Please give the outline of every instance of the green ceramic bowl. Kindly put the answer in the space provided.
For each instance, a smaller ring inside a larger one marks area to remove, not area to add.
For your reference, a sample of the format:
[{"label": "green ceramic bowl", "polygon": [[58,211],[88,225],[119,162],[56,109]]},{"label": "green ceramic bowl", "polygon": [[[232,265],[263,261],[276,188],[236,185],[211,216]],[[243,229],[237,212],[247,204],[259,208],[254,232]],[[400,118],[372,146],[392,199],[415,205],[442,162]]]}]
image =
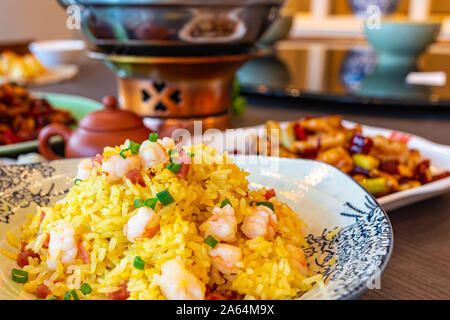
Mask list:
[{"label": "green ceramic bowl", "polygon": [[402,67],[415,65],[417,59],[420,54],[425,51],[427,47],[435,41],[439,33],[441,26],[441,22],[413,22],[391,21],[382,21],[379,28],[370,28],[366,22],[365,27],[365,33],[370,44],[374,47],[377,52],[378,58],[378,63],[385,66]]}]

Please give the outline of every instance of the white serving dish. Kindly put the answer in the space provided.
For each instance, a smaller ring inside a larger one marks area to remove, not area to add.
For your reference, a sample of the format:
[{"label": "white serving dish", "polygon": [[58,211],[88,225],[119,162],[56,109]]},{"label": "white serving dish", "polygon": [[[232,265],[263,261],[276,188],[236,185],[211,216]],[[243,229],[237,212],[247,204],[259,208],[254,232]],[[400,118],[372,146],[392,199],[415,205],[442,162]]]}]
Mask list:
[{"label": "white serving dish", "polygon": [[[330,165],[312,160],[285,159],[251,156],[235,156],[236,164],[250,173],[249,179],[251,188],[269,187],[275,189],[278,197],[289,205],[309,225],[304,232],[310,247],[305,250],[308,263],[313,270],[324,275],[325,288],[317,287],[300,298],[305,299],[353,299],[370,289],[387,266],[393,250],[393,234],[391,225],[385,212],[368,192],[347,175]],[[72,187],[79,159],[39,163],[29,165],[0,167],[0,248],[11,251],[16,250],[6,242],[6,232],[10,231],[17,234],[21,224],[25,219],[27,213],[35,214],[36,206],[52,206]],[[15,261],[0,254],[0,299],[34,299],[31,295],[23,292],[20,285],[13,282],[10,276],[11,269],[17,267]],[[343,228],[336,236],[331,238],[326,236],[336,228]]]},{"label": "white serving dish", "polygon": [[[408,140],[408,147],[412,149],[418,149],[423,157],[431,160],[431,169],[435,174],[444,171],[450,171],[450,146],[439,144],[412,134],[389,129],[362,125],[363,134],[368,137],[377,135],[381,135],[387,137],[397,136]],[[450,192],[450,177],[443,179],[412,189],[391,194],[378,198],[377,201],[382,205],[385,210],[390,211],[423,200]],[[246,134],[254,144],[250,143],[249,150],[255,150],[255,136],[265,136],[266,132],[264,124],[259,126],[240,128],[240,133],[234,131],[233,135],[236,139]],[[229,152],[234,152],[236,143],[232,139],[228,139],[226,143],[231,145],[226,145],[222,148]],[[356,123],[344,120],[343,125],[350,128],[356,126]],[[283,129],[289,122],[283,122],[279,124]],[[204,141],[209,139],[206,132]],[[241,153],[245,153],[245,150],[237,149]],[[213,147],[219,148],[212,143]]]}]

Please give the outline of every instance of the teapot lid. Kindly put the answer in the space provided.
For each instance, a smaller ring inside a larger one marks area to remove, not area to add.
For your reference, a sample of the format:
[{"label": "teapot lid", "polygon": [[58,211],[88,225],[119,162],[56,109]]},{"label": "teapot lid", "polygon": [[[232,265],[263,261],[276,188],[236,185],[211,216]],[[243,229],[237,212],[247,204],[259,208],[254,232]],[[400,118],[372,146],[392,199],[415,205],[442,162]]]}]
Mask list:
[{"label": "teapot lid", "polygon": [[130,111],[122,110],[118,108],[117,101],[114,96],[105,96],[102,101],[104,108],[103,110],[96,111],[89,114],[80,121],[79,126],[90,131],[107,131],[128,130],[138,128],[144,126],[142,118]]}]

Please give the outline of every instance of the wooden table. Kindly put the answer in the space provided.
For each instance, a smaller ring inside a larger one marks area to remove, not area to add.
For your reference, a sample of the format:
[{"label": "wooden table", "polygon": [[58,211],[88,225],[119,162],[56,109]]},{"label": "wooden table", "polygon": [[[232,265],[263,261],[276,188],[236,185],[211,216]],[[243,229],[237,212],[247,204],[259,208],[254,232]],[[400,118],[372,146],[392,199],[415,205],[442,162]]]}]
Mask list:
[{"label": "wooden table", "polygon": [[[360,299],[450,299],[450,193],[445,195],[389,212],[394,232],[394,251],[392,259],[381,279],[381,289],[368,291]],[[244,116],[234,119],[234,126],[239,127],[260,124],[269,119],[280,120],[291,120],[307,115],[342,114],[346,119],[364,124],[400,130],[413,133],[436,142],[450,145],[450,111],[429,111],[397,108],[384,109],[380,107],[359,107],[342,105],[301,103],[294,100],[256,97],[249,97],[249,108]],[[98,100],[108,94],[116,94],[116,78],[102,63],[92,61],[82,65],[79,79],[71,82],[40,88],[39,91],[55,92],[79,95]]]}]

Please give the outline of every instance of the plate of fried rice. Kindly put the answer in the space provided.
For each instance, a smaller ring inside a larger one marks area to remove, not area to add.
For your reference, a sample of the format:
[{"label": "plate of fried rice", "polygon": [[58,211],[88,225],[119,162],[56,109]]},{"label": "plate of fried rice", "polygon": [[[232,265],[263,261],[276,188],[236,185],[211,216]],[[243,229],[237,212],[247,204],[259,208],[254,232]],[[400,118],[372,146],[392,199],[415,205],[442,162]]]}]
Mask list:
[{"label": "plate of fried rice", "polygon": [[169,138],[160,139],[152,133],[148,140],[140,144],[129,140],[120,146],[105,148],[103,153],[92,159],[65,160],[25,165],[0,167],[0,299],[103,300],[192,300],[353,299],[374,286],[389,261],[393,246],[392,227],[386,214],[373,197],[354,181],[335,167],[318,161],[251,156],[229,156],[204,145],[182,146]]}]

